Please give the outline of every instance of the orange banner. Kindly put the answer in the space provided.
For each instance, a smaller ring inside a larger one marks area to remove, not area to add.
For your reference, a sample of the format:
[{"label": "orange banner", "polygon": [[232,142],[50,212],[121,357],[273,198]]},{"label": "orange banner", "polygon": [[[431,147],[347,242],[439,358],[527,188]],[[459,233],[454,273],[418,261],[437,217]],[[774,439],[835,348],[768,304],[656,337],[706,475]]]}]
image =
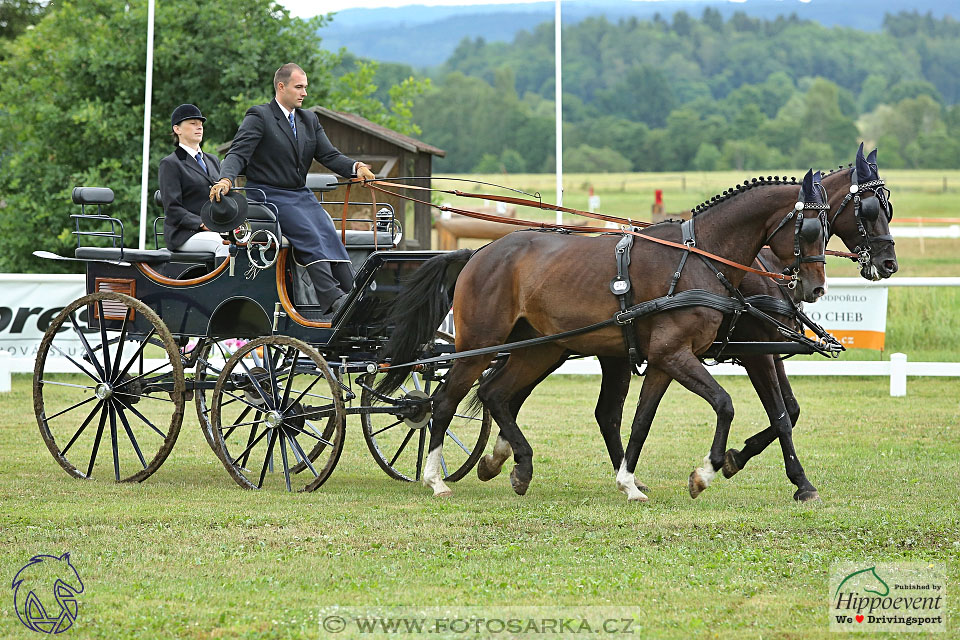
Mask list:
[{"label": "orange banner", "polygon": [[[878,331],[856,330],[847,330],[833,329],[828,331],[848,349],[852,348],[882,350],[884,349],[885,333]],[[811,331],[805,331],[808,337],[814,337]]]}]

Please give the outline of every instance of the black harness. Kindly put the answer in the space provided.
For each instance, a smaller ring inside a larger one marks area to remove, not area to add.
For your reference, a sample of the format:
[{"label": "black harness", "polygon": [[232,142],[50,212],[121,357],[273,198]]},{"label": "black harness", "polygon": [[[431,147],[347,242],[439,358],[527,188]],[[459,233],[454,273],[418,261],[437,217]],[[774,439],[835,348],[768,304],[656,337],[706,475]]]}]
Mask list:
[{"label": "black harness", "polygon": [[[727,317],[721,330],[723,337],[715,358],[719,358],[728,344],[740,315],[745,312],[777,325],[778,331],[789,339],[805,343],[820,352],[836,353],[843,349],[833,337],[805,315],[789,294],[785,294],[786,301],[767,296],[754,296],[745,299],[709,258],[701,254],[697,255],[727,289],[729,296],[723,296],[702,290],[685,291],[678,294],[674,292],[691,251],[683,251],[666,296],[632,306],[632,287],[629,274],[630,252],[633,245],[633,235],[625,234],[615,247],[617,274],[610,282],[611,291],[617,298],[621,310],[613,319],[621,326],[631,367],[634,373],[640,374],[639,366],[642,361],[633,324],[634,319],[669,309],[691,306],[705,306],[723,312]],[[771,239],[792,220],[794,221],[794,262],[782,272],[792,277],[787,284],[778,286],[795,289],[802,264],[814,262],[825,263],[825,251],[827,240],[827,213],[830,205],[804,201],[802,186],[797,203],[769,235],[764,243],[768,245]],[[812,342],[803,334],[771,317],[770,313],[795,317],[801,325],[807,325],[820,340]],[[695,216],[681,223],[682,244],[696,248]],[[823,238],[821,254],[803,256],[801,250],[801,240],[809,242],[819,237]],[[803,214],[807,210],[820,211],[816,218],[805,218]],[[823,202],[828,201],[825,189],[818,183]]]},{"label": "black harness", "polygon": [[[871,264],[871,248],[874,241],[878,241],[893,244],[894,240],[891,234],[871,236],[866,229],[863,223],[864,218],[871,222],[876,220],[882,207],[888,223],[893,219],[893,207],[890,201],[889,191],[885,187],[885,182],[880,178],[858,185],[858,177],[856,168],[851,168],[851,185],[849,190],[835,212],[830,218],[827,230],[828,240],[832,233],[832,229],[836,219],[852,199],[854,206],[854,217],[857,230],[863,242],[857,245],[854,250],[858,255],[857,262],[863,269]],[[864,197],[860,194],[868,190],[871,195]]]}]

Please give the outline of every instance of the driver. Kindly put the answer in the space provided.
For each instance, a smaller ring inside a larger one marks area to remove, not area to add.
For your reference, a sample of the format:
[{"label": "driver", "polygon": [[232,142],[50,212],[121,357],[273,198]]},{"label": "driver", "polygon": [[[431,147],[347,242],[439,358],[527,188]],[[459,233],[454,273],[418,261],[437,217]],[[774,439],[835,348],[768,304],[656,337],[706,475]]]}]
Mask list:
[{"label": "driver", "polygon": [[354,273],[349,258],[330,217],[304,183],[313,158],[343,177],[358,177],[368,180],[376,179],[368,165],[345,156],[330,143],[315,113],[301,108],[307,93],[307,76],[297,64],[287,63],[279,68],[274,77],[275,98],[270,103],[254,106],[247,111],[222,165],[219,181],[210,188],[209,198],[218,200],[232,188],[238,175],[245,170],[248,188],[261,190],[269,201],[277,206],[282,232],[293,245],[298,261],[305,264],[317,293],[321,307],[328,314],[337,312],[353,285]]}]

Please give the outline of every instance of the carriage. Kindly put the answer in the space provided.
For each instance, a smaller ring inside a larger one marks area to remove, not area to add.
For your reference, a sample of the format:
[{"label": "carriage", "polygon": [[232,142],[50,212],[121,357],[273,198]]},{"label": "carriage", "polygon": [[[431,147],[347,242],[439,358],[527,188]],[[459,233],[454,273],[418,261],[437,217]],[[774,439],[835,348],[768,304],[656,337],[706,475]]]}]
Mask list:
[{"label": "carriage", "polygon": [[[316,489],[331,475],[344,445],[346,416],[359,414],[364,438],[376,462],[392,478],[418,481],[423,467],[425,435],[431,419],[430,397],[443,380],[444,363],[428,364],[411,373],[400,391],[388,397],[373,391],[383,360],[380,351],[388,335],[383,320],[403,277],[438,252],[396,250],[403,231],[390,206],[381,204],[373,217],[348,219],[341,235],[357,271],[354,289],[337,313],[325,317],[310,301],[309,281],[284,239],[272,204],[250,192],[246,222],[228,235],[232,255],[217,265],[214,254],[124,248],[123,224],[103,211],[114,199],[109,188],[76,187],[72,195],[81,212],[71,215],[78,244],[74,259],[85,262],[87,294],[71,303],[51,322],[41,342],[34,372],[34,406],[42,437],[58,463],[73,477],[92,478],[101,450],[111,453],[114,481],[143,481],[160,467],[175,445],[188,402],[193,402],[203,435],[238,484],[250,488]],[[489,414],[462,414],[447,431],[453,446],[444,461],[445,475],[453,482],[468,473],[482,453],[490,430]],[[453,351],[451,337],[440,332],[422,353],[426,358]],[[311,174],[308,186],[321,194],[338,187],[335,176]],[[371,205],[349,203],[352,212]],[[93,238],[110,246],[87,246]],[[67,259],[44,252],[41,257]]]},{"label": "carriage", "polygon": [[[387,344],[405,333],[390,314],[411,300],[397,299],[405,282],[417,279],[428,260],[436,264],[444,252],[396,250],[403,230],[387,205],[368,218],[347,219],[346,209],[367,204],[324,202],[343,206],[341,237],[357,270],[355,285],[343,306],[327,317],[310,300],[309,282],[282,234],[275,209],[261,194],[248,193],[247,221],[227,235],[231,257],[217,264],[213,254],[124,249],[123,224],[102,211],[114,199],[110,189],[77,187],[72,195],[82,212],[73,215],[78,245],[74,259],[37,251],[37,256],[85,262],[87,294],[66,307],[49,325],[38,352],[34,378],[35,411],[42,436],[58,463],[75,478],[91,478],[107,428],[115,481],[143,481],[161,466],[176,442],[187,402],[193,402],[203,435],[233,479],[242,487],[315,490],[330,476],[344,446],[346,417],[359,414],[365,441],[377,464],[394,479],[412,481],[430,478],[455,482],[480,461],[492,425],[488,410],[444,409],[442,439],[450,446],[431,462],[426,431],[436,431],[433,402],[456,359],[483,356],[502,365],[514,351],[673,309],[704,306],[737,316],[745,311],[774,323],[782,341],[731,342],[733,323],[700,358],[732,358],[771,354],[818,353],[835,356],[843,346],[810,322],[814,339],[771,318],[769,313],[804,319],[795,305],[765,300],[720,296],[697,289],[672,294],[683,265],[682,259],[668,296],[639,302],[608,320],[567,332],[456,353],[451,335],[431,327],[428,339],[417,334],[414,351],[394,360]],[[809,264],[822,263],[828,231],[825,199],[814,205],[804,199],[781,220],[774,209],[769,243],[783,228],[778,255],[793,255],[792,279]],[[431,286],[450,291],[463,266],[453,259]],[[334,176],[311,175],[307,185],[322,194],[339,186]],[[886,259],[865,249],[859,253],[862,268]],[[868,245],[872,236],[851,231],[840,233],[851,248],[861,236]],[[707,253],[688,243],[660,241],[688,253]],[[109,240],[110,247],[81,246],[90,237]],[[858,206],[848,217],[862,230]],[[624,237],[641,235],[637,228],[621,227]],[[348,223],[367,225],[364,229],[348,228]],[[750,269],[777,278],[791,277]],[[609,290],[617,295],[616,277]],[[782,185],[796,189],[797,180]]]}]

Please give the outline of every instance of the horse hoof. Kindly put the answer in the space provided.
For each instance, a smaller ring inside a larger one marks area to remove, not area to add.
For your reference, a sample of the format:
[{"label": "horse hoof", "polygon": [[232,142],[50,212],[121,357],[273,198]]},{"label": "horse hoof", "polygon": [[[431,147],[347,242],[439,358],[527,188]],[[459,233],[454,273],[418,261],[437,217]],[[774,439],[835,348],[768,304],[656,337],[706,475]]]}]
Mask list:
[{"label": "horse hoof", "polygon": [[794,495],[794,500],[800,502],[805,502],[820,501],[819,492],[815,489],[798,489]]},{"label": "horse hoof", "polygon": [[499,475],[502,469],[502,465],[495,468],[493,465],[488,463],[488,458],[491,456],[483,456],[477,466],[477,474],[479,481],[486,482],[494,478]]},{"label": "horse hoof", "polygon": [[638,479],[635,483],[636,488],[641,492],[646,494],[646,493],[650,492],[650,488],[639,480]]},{"label": "horse hoof", "polygon": [[729,449],[725,454],[722,468],[722,472],[725,478],[730,478],[737,474],[742,468],[736,461],[736,457],[741,451],[734,449]]},{"label": "horse hoof", "polygon": [[510,480],[513,490],[519,495],[525,495],[528,489],[530,483],[530,479],[524,480],[520,479],[517,472],[517,467],[515,466],[510,475]]},{"label": "horse hoof", "polygon": [[692,499],[696,499],[707,487],[707,484],[695,469],[690,475],[688,482],[688,487],[689,493]]},{"label": "horse hoof", "polygon": [[444,498],[452,496],[452,491],[448,489],[444,490],[441,490],[437,492],[434,493],[434,497],[437,498]]}]

